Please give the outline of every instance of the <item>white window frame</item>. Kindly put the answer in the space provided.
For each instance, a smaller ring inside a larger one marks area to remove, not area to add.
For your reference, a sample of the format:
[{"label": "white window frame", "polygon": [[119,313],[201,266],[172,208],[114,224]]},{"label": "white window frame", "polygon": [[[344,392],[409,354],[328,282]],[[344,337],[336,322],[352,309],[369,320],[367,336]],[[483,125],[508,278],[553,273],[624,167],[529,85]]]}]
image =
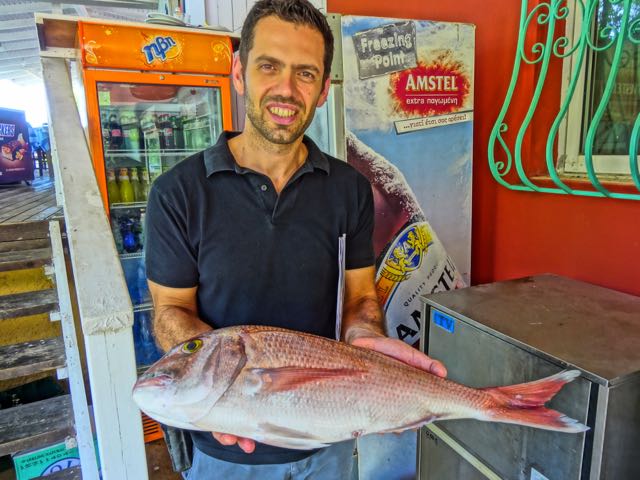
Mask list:
[{"label": "white window frame", "polygon": [[[583,127],[586,120],[588,105],[585,101],[585,93],[590,92],[591,87],[588,83],[592,77],[593,58],[585,58],[581,66],[578,81],[564,121],[558,133],[558,155],[559,161],[557,167],[560,174],[572,177],[587,177],[585,157],[580,151]],[[631,181],[631,175],[628,155],[592,155],[594,171],[599,175],[613,177],[617,180]],[[574,4],[567,18],[566,25],[566,33],[569,40],[569,45],[574,45],[579,39],[582,29],[582,23],[581,10]],[[569,55],[563,62],[561,105],[565,102],[570,81],[577,68],[575,55]]]}]

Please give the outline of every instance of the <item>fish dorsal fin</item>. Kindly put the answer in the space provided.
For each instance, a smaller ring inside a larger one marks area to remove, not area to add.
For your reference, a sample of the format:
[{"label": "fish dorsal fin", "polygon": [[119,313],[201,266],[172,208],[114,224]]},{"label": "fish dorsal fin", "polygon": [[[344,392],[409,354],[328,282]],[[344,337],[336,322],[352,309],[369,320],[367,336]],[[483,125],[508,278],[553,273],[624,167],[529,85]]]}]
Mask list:
[{"label": "fish dorsal fin", "polygon": [[330,368],[317,368],[299,367],[264,368],[258,368],[252,369],[252,373],[258,376],[261,381],[261,392],[266,393],[278,392],[292,390],[304,385],[312,382],[333,380],[360,376],[364,371],[355,369],[341,368],[332,369]]}]

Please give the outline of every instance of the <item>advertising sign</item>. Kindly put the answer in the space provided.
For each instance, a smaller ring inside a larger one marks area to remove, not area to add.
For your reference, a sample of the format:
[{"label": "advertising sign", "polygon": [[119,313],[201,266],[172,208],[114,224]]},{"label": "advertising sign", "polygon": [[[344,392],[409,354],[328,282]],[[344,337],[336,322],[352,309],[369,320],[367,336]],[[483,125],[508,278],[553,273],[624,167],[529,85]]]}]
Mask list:
[{"label": "advertising sign", "polygon": [[232,47],[230,38],[205,31],[194,32],[187,29],[158,28],[154,27],[142,28],[117,24],[102,24],[87,22],[79,22],[83,66],[88,67],[100,67],[189,73],[220,74],[227,75],[231,72]]},{"label": "advertising sign", "polygon": [[468,283],[470,270],[472,133],[473,115],[473,75],[474,27],[466,24],[345,16],[342,20],[347,161],[363,173],[373,185],[375,208],[374,246],[377,257],[376,282],[379,300],[385,312],[387,334],[414,345],[419,341],[422,323],[420,295],[461,287]]},{"label": "advertising sign", "polygon": [[[374,246],[377,257],[376,283],[378,298],[385,312],[386,333],[413,345],[418,343],[425,320],[421,318],[421,295],[465,286],[469,281],[470,268],[474,29],[472,25],[425,21],[343,16],[342,21],[345,114],[347,161],[364,174],[372,184],[375,208]],[[359,476],[363,479],[416,478],[416,431],[408,431],[398,435],[370,435],[358,439]]]},{"label": "advertising sign", "polygon": [[28,126],[25,120],[25,115],[23,111],[7,109],[0,109],[0,183],[10,183],[22,181],[29,181],[33,180],[33,163],[31,155],[31,150],[29,142],[29,133]]}]

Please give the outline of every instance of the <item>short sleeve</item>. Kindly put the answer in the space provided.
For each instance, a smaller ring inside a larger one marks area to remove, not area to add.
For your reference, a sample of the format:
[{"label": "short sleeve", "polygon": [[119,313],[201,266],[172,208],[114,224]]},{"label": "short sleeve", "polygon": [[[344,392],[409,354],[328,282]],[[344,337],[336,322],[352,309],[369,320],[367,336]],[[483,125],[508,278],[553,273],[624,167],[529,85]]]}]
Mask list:
[{"label": "short sleeve", "polygon": [[145,257],[147,278],[152,281],[161,285],[174,288],[188,288],[198,285],[197,253],[191,245],[193,239],[189,239],[187,222],[186,201],[178,201],[178,197],[165,194],[154,184],[149,193],[145,223]]},{"label": "short sleeve", "polygon": [[345,269],[351,269],[362,268],[371,266],[375,264],[375,256],[372,239],[374,224],[374,208],[373,195],[370,183],[362,175],[358,174],[357,179],[357,201],[356,205],[357,217],[351,232],[347,232],[346,239],[346,250]]}]

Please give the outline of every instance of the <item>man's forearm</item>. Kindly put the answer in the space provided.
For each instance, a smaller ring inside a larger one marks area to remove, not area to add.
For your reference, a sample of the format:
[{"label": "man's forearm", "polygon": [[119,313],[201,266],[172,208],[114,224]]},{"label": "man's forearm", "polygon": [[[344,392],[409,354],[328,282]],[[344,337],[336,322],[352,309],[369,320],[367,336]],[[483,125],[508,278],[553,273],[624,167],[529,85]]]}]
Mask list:
[{"label": "man's forearm", "polygon": [[354,339],[361,337],[381,336],[385,336],[383,324],[383,314],[376,297],[364,297],[353,301],[350,305],[345,305],[343,313],[343,322],[342,335],[345,342],[352,343]]},{"label": "man's forearm", "polygon": [[185,308],[174,306],[162,306],[155,309],[153,326],[155,339],[162,350],[166,352],[175,345],[205,332],[212,330],[210,326],[200,320],[196,314]]}]

